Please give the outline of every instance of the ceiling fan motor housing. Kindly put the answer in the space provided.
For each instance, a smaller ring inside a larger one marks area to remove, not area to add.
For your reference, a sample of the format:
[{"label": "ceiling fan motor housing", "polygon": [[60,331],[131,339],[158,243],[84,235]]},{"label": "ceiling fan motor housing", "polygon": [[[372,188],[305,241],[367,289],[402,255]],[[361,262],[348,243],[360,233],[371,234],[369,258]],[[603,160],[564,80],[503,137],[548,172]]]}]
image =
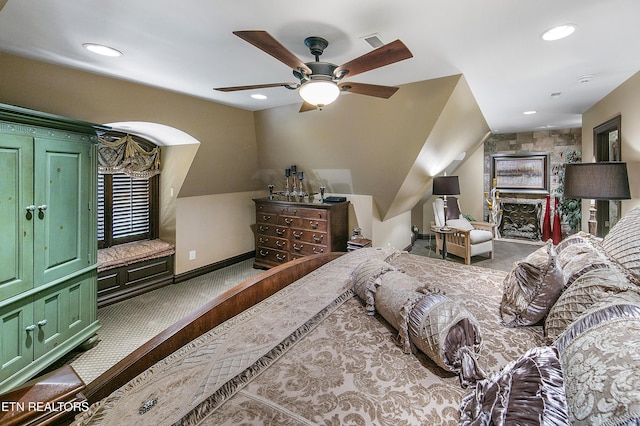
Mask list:
[{"label": "ceiling fan motor housing", "polygon": [[312,55],[316,56],[316,61],[318,61],[318,56],[322,55],[323,51],[329,44],[327,40],[321,37],[315,36],[310,36],[305,39],[304,42],[309,49]]},{"label": "ceiling fan motor housing", "polygon": [[334,71],[337,67],[337,65],[331,63],[325,62],[309,62],[305,63],[312,71],[311,75],[306,75],[295,70],[293,72],[294,76],[299,79],[303,82],[318,77],[325,77],[331,80],[334,80]]}]

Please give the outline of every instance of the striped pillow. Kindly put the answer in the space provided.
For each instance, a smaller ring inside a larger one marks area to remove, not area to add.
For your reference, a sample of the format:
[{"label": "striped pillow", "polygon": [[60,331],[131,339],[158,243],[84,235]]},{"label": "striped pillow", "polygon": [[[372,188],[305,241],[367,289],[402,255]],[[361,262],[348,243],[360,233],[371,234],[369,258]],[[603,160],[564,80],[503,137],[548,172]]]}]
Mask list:
[{"label": "striped pillow", "polygon": [[621,265],[631,271],[635,276],[640,277],[640,207],[636,207],[623,216],[621,220],[613,227],[607,236],[603,239],[602,246],[608,256],[614,259]]}]

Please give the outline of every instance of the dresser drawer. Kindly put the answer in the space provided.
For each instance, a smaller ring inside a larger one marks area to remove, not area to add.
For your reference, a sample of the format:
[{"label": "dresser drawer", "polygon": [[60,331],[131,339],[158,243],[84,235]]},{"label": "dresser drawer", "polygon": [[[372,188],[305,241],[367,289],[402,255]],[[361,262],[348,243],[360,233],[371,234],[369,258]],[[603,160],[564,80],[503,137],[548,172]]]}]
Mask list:
[{"label": "dresser drawer", "polygon": [[267,204],[260,204],[256,206],[256,215],[258,216],[261,214],[271,214],[273,215],[286,214],[288,207],[284,206],[273,205]]},{"label": "dresser drawer", "polygon": [[265,236],[270,236],[284,238],[289,238],[289,228],[282,226],[272,225],[258,224],[257,229],[258,237],[262,235]]},{"label": "dresser drawer", "polygon": [[256,262],[260,261],[266,263],[276,264],[280,264],[289,261],[289,254],[285,251],[283,251],[265,247],[256,247]]},{"label": "dresser drawer", "polygon": [[314,230],[319,231],[326,232],[328,228],[327,221],[322,219],[304,218],[300,218],[296,223],[290,226],[294,227],[307,230]]},{"label": "dresser drawer", "polygon": [[256,212],[256,223],[267,224],[278,224],[279,219],[279,215],[275,213],[269,212]]},{"label": "dresser drawer", "polygon": [[317,219],[328,219],[330,212],[326,210],[319,209],[301,208],[289,208],[288,214],[293,216],[297,216],[302,218]]},{"label": "dresser drawer", "polygon": [[295,242],[297,241],[318,244],[322,245],[326,245],[328,240],[328,236],[326,232],[314,230],[294,229],[290,229],[290,236],[291,240]]},{"label": "dresser drawer", "polygon": [[319,254],[328,252],[327,247],[323,245],[313,244],[301,242],[292,242],[291,253],[295,255],[301,255],[305,256],[308,255]]},{"label": "dresser drawer", "polygon": [[288,239],[265,235],[258,235],[256,243],[257,247],[277,249],[285,251],[289,251],[290,245]]}]

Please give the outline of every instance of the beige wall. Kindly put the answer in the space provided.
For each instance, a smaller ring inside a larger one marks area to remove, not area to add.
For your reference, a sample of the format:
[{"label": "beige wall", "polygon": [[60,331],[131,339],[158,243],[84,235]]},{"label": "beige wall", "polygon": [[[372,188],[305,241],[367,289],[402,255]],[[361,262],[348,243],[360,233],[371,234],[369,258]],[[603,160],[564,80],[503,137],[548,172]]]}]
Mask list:
[{"label": "beige wall", "polygon": [[371,239],[373,247],[386,247],[400,249],[407,248],[411,242],[410,222],[411,212],[406,212],[384,221],[381,220],[372,195],[342,194],[336,194],[332,193],[331,195],[345,196],[350,203],[349,214],[349,233],[350,235],[354,227],[361,227],[363,237]]},{"label": "beige wall", "polygon": [[[175,273],[179,274],[245,253],[253,251],[255,247],[253,227],[255,223],[255,206],[252,199],[267,195],[265,191],[255,191],[180,198],[177,202],[177,214],[180,219],[177,224],[176,259],[176,268]],[[193,261],[188,259],[190,251],[196,251],[196,257]]]},{"label": "beige wall", "polygon": [[[583,114],[582,122],[583,162],[590,162],[594,160],[593,143],[593,128],[616,116],[621,114],[621,151],[622,161],[627,162],[631,195],[632,199],[622,201],[622,215],[635,207],[640,206],[640,101],[640,72],[631,77]],[[583,230],[588,230],[588,215],[583,214]],[[589,207],[589,200],[583,200],[583,212],[587,212]]]}]

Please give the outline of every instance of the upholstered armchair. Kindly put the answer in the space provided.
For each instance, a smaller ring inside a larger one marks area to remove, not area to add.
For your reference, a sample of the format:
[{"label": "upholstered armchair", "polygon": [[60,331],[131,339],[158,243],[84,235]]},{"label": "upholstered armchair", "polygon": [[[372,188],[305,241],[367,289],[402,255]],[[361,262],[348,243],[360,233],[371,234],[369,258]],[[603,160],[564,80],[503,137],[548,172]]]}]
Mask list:
[{"label": "upholstered armchair", "polygon": [[494,249],[493,242],[495,235],[495,225],[490,223],[484,222],[469,221],[461,214],[457,198],[453,197],[447,197],[447,219],[445,220],[444,202],[441,198],[437,198],[433,203],[433,207],[435,219],[435,224],[437,228],[447,225],[454,230],[453,232],[444,234],[436,232],[436,252],[440,255],[442,248],[442,237],[446,238],[446,252],[460,257],[464,259],[466,264],[471,264],[471,257],[483,254],[488,254],[490,258],[493,258]]}]

